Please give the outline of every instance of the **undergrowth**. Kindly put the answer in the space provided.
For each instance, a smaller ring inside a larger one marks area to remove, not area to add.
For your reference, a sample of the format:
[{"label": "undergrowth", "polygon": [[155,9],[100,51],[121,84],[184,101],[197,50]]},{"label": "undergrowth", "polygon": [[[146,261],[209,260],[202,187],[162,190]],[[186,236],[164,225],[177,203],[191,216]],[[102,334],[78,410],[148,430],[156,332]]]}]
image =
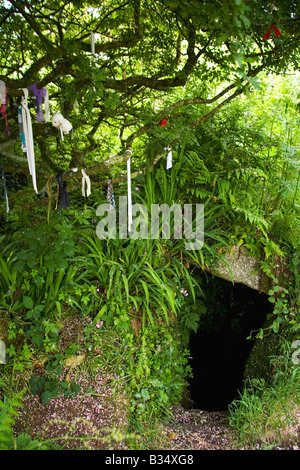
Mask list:
[{"label": "undergrowth", "polygon": [[[67,398],[79,392],[76,383],[60,378],[67,360],[82,357],[82,367],[115,371],[128,397],[131,430],[136,432],[129,442],[133,449],[156,445],[160,427],[171,405],[179,402],[191,372],[188,365],[188,339],[192,331],[197,331],[201,315],[205,312],[205,293],[194,275],[194,268],[213,268],[225,261],[225,254],[233,244],[243,246],[249,254],[260,260],[261,271],[271,282],[269,296],[274,305],[274,317],[270,328],[276,333],[285,325],[298,333],[299,287],[299,202],[298,151],[293,144],[294,124],[290,124],[286,112],[275,127],[275,115],[270,129],[269,119],[260,124],[261,95],[255,94],[252,98],[226,108],[223,114],[206,123],[193,141],[174,148],[174,165],[168,174],[163,166],[136,179],[139,191],[133,193],[133,202],[140,202],[149,210],[152,203],[178,204],[182,208],[183,202],[204,204],[204,225],[205,239],[201,250],[189,251],[182,240],[175,238],[173,220],[170,235],[167,239],[100,239],[95,236],[97,219],[94,215],[97,204],[103,201],[103,194],[97,190],[93,191],[94,206],[48,214],[35,212],[31,219],[37,216],[35,223],[25,223],[27,217],[10,219],[1,231],[0,275],[0,332],[6,347],[6,364],[1,364],[0,445],[2,449],[43,448],[43,443],[38,443],[27,436],[14,436],[13,429],[18,407],[22,407],[21,392],[39,394],[43,403],[63,394]],[[251,447],[281,445],[298,435],[300,381],[298,366],[279,368],[270,384],[260,379],[246,384],[240,399],[230,407],[231,426],[237,431],[240,441]],[[64,351],[59,348],[61,333],[66,316],[74,314],[87,321],[76,341],[72,341]],[[288,272],[289,288],[282,289],[278,279]],[[270,88],[270,108],[275,109]],[[287,127],[291,138],[289,142],[285,141]],[[295,110],[291,104],[292,117]]]},{"label": "undergrowth", "polygon": [[294,364],[291,359],[290,345],[287,346],[284,353],[271,359],[272,366],[275,371],[270,381],[264,378],[256,379],[252,379],[247,382],[239,399],[235,401],[229,406],[230,418],[230,425],[237,435],[239,444],[246,448],[255,449],[269,449],[278,448],[293,449],[294,445],[298,445],[300,437],[300,368],[298,363]]}]

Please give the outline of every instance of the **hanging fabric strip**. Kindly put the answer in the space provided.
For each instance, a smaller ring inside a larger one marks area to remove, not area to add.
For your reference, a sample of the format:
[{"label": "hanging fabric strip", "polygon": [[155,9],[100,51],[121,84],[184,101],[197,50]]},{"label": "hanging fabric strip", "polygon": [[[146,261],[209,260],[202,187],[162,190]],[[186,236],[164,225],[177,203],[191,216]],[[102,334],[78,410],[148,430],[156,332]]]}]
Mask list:
[{"label": "hanging fabric strip", "polygon": [[[91,193],[91,184],[89,176],[86,174],[85,170],[82,169],[81,172],[83,176],[82,177],[82,196],[86,196],[88,197]],[[85,186],[87,187],[85,192]]]},{"label": "hanging fabric strip", "polygon": [[[94,57],[95,54],[95,36],[94,32],[91,32],[91,52]],[[96,91],[95,86],[93,86],[93,90],[94,92]]]},{"label": "hanging fabric strip", "polygon": [[91,32],[91,53],[94,54],[95,54],[95,36],[94,32]]},{"label": "hanging fabric strip", "polygon": [[1,104],[5,104],[6,102],[6,89],[5,82],[1,80],[0,81],[0,102]]},{"label": "hanging fabric strip", "polygon": [[281,33],[279,29],[274,25],[272,25],[263,38],[263,39],[267,40],[271,37],[270,36],[272,29],[274,30],[275,34],[277,37],[281,35]]},{"label": "hanging fabric strip", "polygon": [[132,219],[132,204],[131,185],[131,168],[130,170],[131,163],[131,159],[132,151],[130,150],[126,150],[125,155],[129,152],[130,154],[129,158],[127,160],[127,176],[128,196],[128,229],[129,233],[131,231]]},{"label": "hanging fabric strip", "polygon": [[172,152],[170,147],[166,147],[168,148],[164,149],[168,151],[167,158],[167,160],[166,169],[170,169],[172,166]]},{"label": "hanging fabric strip", "polygon": [[21,141],[21,147],[23,152],[25,153],[26,151],[26,146],[24,130],[22,114],[22,106],[18,106],[18,119],[19,133]]},{"label": "hanging fabric strip", "polygon": [[[43,122],[49,120],[50,115],[49,104],[49,98],[48,91],[46,87],[39,89],[37,87],[36,83],[29,87],[34,96],[34,100],[36,112],[37,113],[36,120],[39,122]],[[44,118],[44,116],[42,106],[42,99],[45,99],[45,112],[46,118]]]},{"label": "hanging fabric strip", "polygon": [[28,95],[28,88],[22,88],[24,94],[23,98],[21,102],[22,108],[22,117],[23,125],[25,140],[27,156],[28,163],[30,175],[32,176],[32,179],[34,190],[38,193],[36,181],[35,162],[34,149],[32,128],[32,124],[30,112],[27,105]]},{"label": "hanging fabric strip", "polygon": [[76,115],[78,115],[79,110],[79,106],[78,101],[76,98],[73,105],[73,110],[74,110]]},{"label": "hanging fabric strip", "polygon": [[0,81],[0,85],[1,103],[0,112],[5,119],[6,129],[6,130],[10,135],[10,130],[8,125],[8,121],[6,111],[8,101],[7,90],[7,89],[4,82],[2,81]]},{"label": "hanging fabric strip", "polygon": [[63,141],[64,139],[64,135],[69,133],[73,128],[72,124],[66,119],[65,119],[61,113],[55,113],[52,117],[52,125],[60,130],[61,138]]},{"label": "hanging fabric strip", "polygon": [[5,176],[2,164],[1,167],[1,172],[2,180],[4,191],[4,196],[6,204],[6,209],[7,215],[9,212],[9,205],[7,192],[6,187]]},{"label": "hanging fabric strip", "polygon": [[[65,180],[64,182],[62,179],[62,174],[58,175],[57,175],[56,179],[58,183],[59,188],[58,189],[58,201],[60,204],[60,208],[62,209],[70,206],[69,196],[67,191],[66,188],[67,184]],[[57,208],[57,207],[58,203],[56,206],[56,210]]]},{"label": "hanging fabric strip", "polygon": [[47,217],[47,221],[49,225],[50,219],[50,214],[52,198],[52,183],[54,176],[55,175],[51,174],[46,184],[46,189],[48,197]]},{"label": "hanging fabric strip", "polygon": [[46,90],[45,98],[44,98],[45,116],[45,122],[48,122],[50,119],[50,110],[49,97],[49,93],[47,88],[45,88]]},{"label": "hanging fabric strip", "polygon": [[110,210],[115,209],[116,207],[114,195],[113,184],[112,186],[111,180],[108,180],[107,197],[107,201],[109,202],[110,206]]}]

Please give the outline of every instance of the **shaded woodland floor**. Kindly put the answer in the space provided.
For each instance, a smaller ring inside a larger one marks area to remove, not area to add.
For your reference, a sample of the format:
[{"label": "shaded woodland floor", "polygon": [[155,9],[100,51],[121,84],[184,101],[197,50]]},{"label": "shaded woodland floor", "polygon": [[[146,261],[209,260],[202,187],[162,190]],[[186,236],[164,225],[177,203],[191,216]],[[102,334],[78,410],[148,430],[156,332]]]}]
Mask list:
[{"label": "shaded woodland floor", "polygon": [[[33,395],[28,392],[23,399],[23,408],[19,411],[14,430],[16,435],[27,433],[33,438],[46,443],[51,449],[70,450],[76,449],[105,450],[111,449],[116,450],[231,450],[248,449],[238,445],[235,434],[229,427],[229,413],[225,411],[208,411],[196,409],[186,409],[179,405],[171,407],[168,420],[158,423],[152,433],[147,429],[145,434],[136,432],[131,435],[128,431],[129,418],[128,413],[129,405],[127,397],[117,377],[105,370],[99,370],[91,374],[85,366],[81,365],[64,371],[64,377],[68,372],[70,380],[75,380],[80,386],[80,392],[73,397],[59,396],[42,405],[40,395]],[[77,336],[82,325],[73,321],[71,326],[67,323],[61,334],[61,353]],[[300,439],[298,443],[288,443],[283,447],[278,449],[300,450]],[[255,448],[259,450],[261,446],[258,442]]]},{"label": "shaded woodland floor", "polygon": [[[73,399],[62,397],[54,399],[44,405],[35,397],[28,397],[24,402],[24,407],[17,420],[15,429],[18,433],[27,432],[33,437],[55,444],[56,448],[62,450],[86,449],[95,450],[136,450],[126,442],[126,427],[128,420],[125,404],[119,396],[118,400],[112,395],[110,385],[105,383],[105,379],[99,375],[92,384],[95,389],[94,394],[86,393],[79,394]],[[156,444],[148,445],[146,436],[139,438],[139,449],[162,450],[248,450],[249,448],[238,445],[234,432],[229,429],[228,422],[228,411],[211,412],[195,409],[187,410],[179,405],[171,408],[171,417],[168,423],[164,423],[159,426]],[[296,443],[288,443],[281,447],[273,447],[272,450],[300,450],[300,441]],[[263,450],[259,442],[255,447],[249,450]]]}]

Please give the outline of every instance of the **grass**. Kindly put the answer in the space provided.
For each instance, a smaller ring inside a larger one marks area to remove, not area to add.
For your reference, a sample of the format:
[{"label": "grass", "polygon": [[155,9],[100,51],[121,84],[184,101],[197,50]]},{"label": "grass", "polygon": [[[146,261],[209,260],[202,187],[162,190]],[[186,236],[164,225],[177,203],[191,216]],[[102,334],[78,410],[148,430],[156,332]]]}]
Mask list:
[{"label": "grass", "polygon": [[230,426],[237,433],[238,439],[240,444],[246,447],[254,448],[259,447],[265,449],[273,447],[280,447],[289,448],[295,445],[299,447],[300,439],[300,369],[296,367],[292,370],[281,375],[271,384],[267,384],[263,379],[257,380],[253,380],[244,390],[239,400],[235,401],[230,408]]},{"label": "grass", "polygon": [[[126,385],[130,377],[123,375],[115,376],[114,381],[104,384],[112,371],[123,370],[125,358],[123,344],[113,328],[96,329],[90,322],[78,315],[77,321],[74,315],[69,314],[69,318],[60,334],[61,352],[65,356],[67,351],[71,354],[82,354],[82,348],[89,350],[88,359],[73,370],[76,374],[75,380],[88,376],[95,377],[99,371],[103,374],[104,382],[100,389],[95,389],[92,383],[86,393],[90,396],[91,404],[94,395],[103,406],[102,393],[108,395],[105,390],[111,390],[112,403],[118,398],[118,406],[123,403],[124,413],[129,419],[128,426],[126,430],[126,447],[134,450],[157,449],[167,449],[172,445],[177,445],[166,433],[167,426],[169,416],[162,414],[159,418],[154,414],[149,413],[150,407],[144,410],[143,414],[139,416],[134,412],[129,412],[132,404]],[[289,448],[299,444],[300,412],[300,372],[299,367],[292,367],[288,371],[278,373],[271,385],[262,380],[253,380],[244,390],[239,401],[234,402],[230,409],[230,426],[237,438],[236,448],[253,449],[268,449],[274,447],[280,447]],[[12,423],[10,414],[11,410],[6,401],[6,408],[0,409],[0,423],[7,434],[1,436],[7,440],[2,442],[3,448],[15,445],[24,449],[33,446],[41,446],[46,442],[31,441],[13,441],[10,429]],[[110,412],[110,404],[105,400],[106,405],[102,407],[105,419]],[[10,383],[6,382],[6,390],[16,388],[15,380]],[[12,364],[7,363],[7,372],[11,371]],[[26,421],[30,419],[30,413],[23,416]],[[14,380],[18,374],[24,377],[20,371],[16,370]],[[67,436],[62,435],[62,440],[70,437],[70,431]],[[49,443],[53,436],[47,436]],[[82,399],[86,399],[86,394],[82,394]],[[16,407],[20,403],[11,403]],[[41,429],[45,426],[41,420]],[[16,412],[12,409],[13,418]],[[126,405],[123,399],[127,397]],[[57,403],[56,397],[52,403]],[[71,350],[70,346],[77,346]],[[29,374],[35,372],[30,369]]]}]

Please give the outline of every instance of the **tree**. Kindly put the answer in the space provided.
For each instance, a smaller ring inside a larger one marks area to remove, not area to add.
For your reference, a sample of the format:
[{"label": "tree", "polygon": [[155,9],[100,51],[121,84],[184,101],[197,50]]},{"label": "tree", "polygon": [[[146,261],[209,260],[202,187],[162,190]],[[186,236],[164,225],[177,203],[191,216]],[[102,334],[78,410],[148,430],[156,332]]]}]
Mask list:
[{"label": "tree", "polygon": [[[95,186],[111,176],[116,183],[124,180],[124,164],[133,151],[134,176],[143,173],[148,162],[151,168],[166,155],[165,147],[172,148],[185,136],[229,102],[255,85],[261,71],[280,73],[299,64],[298,46],[300,9],[297,1],[277,0],[263,4],[256,0],[203,0],[161,0],[154,2],[147,0],[111,0],[87,2],[83,0],[67,1],[1,0],[1,72],[0,79],[6,84],[8,97],[7,114],[10,135],[5,128],[5,120],[1,119],[0,157],[6,171],[16,171],[28,174],[28,164],[20,145],[17,108],[24,94],[23,89],[35,84],[40,89],[47,86],[52,114],[59,112],[72,123],[73,131],[62,140],[59,131],[49,122],[35,122],[36,112],[33,96],[30,90],[28,102],[32,118],[39,195],[45,194],[50,175],[64,174],[64,179],[76,178],[73,168],[86,169]],[[149,143],[152,151],[148,153]]]}]

